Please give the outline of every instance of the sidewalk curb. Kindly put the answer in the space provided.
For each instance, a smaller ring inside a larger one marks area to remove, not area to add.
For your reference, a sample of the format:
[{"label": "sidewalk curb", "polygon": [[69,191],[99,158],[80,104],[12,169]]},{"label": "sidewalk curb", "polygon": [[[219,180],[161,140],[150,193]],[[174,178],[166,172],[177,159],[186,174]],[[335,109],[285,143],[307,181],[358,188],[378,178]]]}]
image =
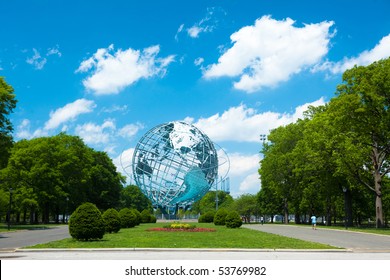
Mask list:
[{"label": "sidewalk curb", "polygon": [[12,252],[132,252],[136,251],[139,252],[184,252],[182,251],[191,252],[312,252],[324,253],[331,252],[353,252],[349,249],[250,249],[228,248],[165,248],[85,248],[63,249],[21,249],[17,248]]}]

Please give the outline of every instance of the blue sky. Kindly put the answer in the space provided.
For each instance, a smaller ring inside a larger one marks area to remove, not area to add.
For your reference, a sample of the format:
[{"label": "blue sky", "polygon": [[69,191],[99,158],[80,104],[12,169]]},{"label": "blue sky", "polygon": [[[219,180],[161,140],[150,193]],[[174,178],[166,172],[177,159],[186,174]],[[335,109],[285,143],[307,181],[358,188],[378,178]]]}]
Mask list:
[{"label": "blue sky", "polygon": [[57,0],[11,1],[0,0],[0,73],[14,88],[19,102],[12,117],[15,140],[54,135],[62,131],[82,137],[86,144],[98,150],[106,151],[120,169],[120,154],[124,162],[130,157],[137,142],[148,130],[161,123],[182,119],[195,125],[226,151],[230,159],[230,187],[232,196],[259,191],[261,184],[258,175],[261,145],[259,134],[268,134],[271,129],[296,121],[308,105],[322,105],[331,99],[344,71],[354,65],[365,65],[390,56],[390,4],[387,0],[353,1],[290,1],[286,0],[180,1],[167,0],[119,1],[61,1]]}]

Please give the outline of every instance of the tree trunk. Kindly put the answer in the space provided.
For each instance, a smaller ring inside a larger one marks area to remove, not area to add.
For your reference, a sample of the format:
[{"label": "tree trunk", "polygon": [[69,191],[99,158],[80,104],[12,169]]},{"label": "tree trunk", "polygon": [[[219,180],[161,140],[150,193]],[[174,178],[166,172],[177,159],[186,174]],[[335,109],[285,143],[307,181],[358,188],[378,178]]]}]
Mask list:
[{"label": "tree trunk", "polygon": [[286,197],[284,200],[284,223],[287,224],[288,224],[289,220],[288,222],[288,202]]},{"label": "tree trunk", "polygon": [[346,192],[346,219],[347,219],[346,223],[348,227],[352,227],[353,225],[353,219],[352,202],[352,194],[350,189],[348,188]]},{"label": "tree trunk", "polygon": [[30,224],[33,224],[34,222],[34,212],[32,208],[30,210]]},{"label": "tree trunk", "polygon": [[382,202],[381,183],[381,178],[380,174],[377,173],[379,172],[375,172],[375,183],[376,203],[376,228],[380,228],[383,227],[384,223],[383,222],[383,213]]},{"label": "tree trunk", "polygon": [[384,225],[383,221],[383,217],[382,200],[381,196],[380,194],[379,196],[377,192],[376,201],[376,228],[382,228]]},{"label": "tree trunk", "polygon": [[327,207],[326,216],[326,224],[327,226],[331,226],[332,224],[331,218],[332,220],[331,211],[331,207],[329,206]]},{"label": "tree trunk", "polygon": [[49,208],[49,203],[45,203],[42,215],[42,221],[44,224],[48,224],[49,222],[50,209]]},{"label": "tree trunk", "polygon": [[376,228],[382,228],[384,225],[383,218],[382,197],[381,187],[382,183],[382,176],[380,172],[380,169],[383,161],[382,160],[379,155],[377,148],[373,148],[373,157],[374,177],[375,187],[376,201],[375,205],[376,209]]},{"label": "tree trunk", "polygon": [[297,224],[301,224],[302,223],[301,220],[300,213],[295,213],[295,223]]}]

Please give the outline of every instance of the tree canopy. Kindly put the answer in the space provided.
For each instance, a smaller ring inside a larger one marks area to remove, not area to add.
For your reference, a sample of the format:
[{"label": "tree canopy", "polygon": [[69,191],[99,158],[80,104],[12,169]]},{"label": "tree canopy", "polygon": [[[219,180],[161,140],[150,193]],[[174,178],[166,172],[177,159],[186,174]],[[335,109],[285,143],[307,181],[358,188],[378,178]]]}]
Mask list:
[{"label": "tree canopy", "polygon": [[84,202],[91,202],[102,210],[119,206],[121,189],[125,179],[116,171],[116,168],[106,153],[96,151],[86,146],[78,136],[72,136],[62,133],[56,136],[36,138],[29,140],[22,140],[16,143],[11,150],[7,167],[2,170],[0,175],[6,183],[5,188],[12,187],[14,191],[14,196],[15,203],[18,207],[17,211],[21,212],[32,209],[20,209],[23,207],[34,208],[36,217],[38,213],[42,216],[42,221],[48,222],[50,214],[54,214],[58,218],[60,214],[64,215],[71,212]]},{"label": "tree canopy", "polygon": [[[326,105],[315,108],[311,107],[306,113],[305,118],[289,125],[280,127],[271,131],[262,151],[264,155],[259,172],[262,182],[262,188],[258,196],[262,211],[283,211],[286,215],[290,212],[294,213],[298,222],[302,214],[324,215],[329,225],[332,217],[343,217],[346,211],[345,223],[352,224],[353,217],[359,222],[363,217],[370,218],[374,213],[377,228],[384,226],[384,213],[389,214],[389,205],[383,205],[383,201],[389,201],[388,175],[390,171],[390,59],[385,59],[366,66],[356,66],[343,74],[343,81],[337,88],[336,96]],[[375,203],[372,202],[366,190],[375,195]]]},{"label": "tree canopy", "polygon": [[146,209],[151,210],[152,210],[152,204],[150,200],[144,195],[138,186],[133,185],[129,185],[122,189],[121,194],[121,207],[133,209],[136,209],[141,212]]},{"label": "tree canopy", "polygon": [[12,146],[12,136],[13,126],[8,116],[12,113],[16,106],[17,101],[12,86],[8,85],[5,81],[3,77],[0,77],[0,169],[5,167],[7,163],[9,154],[9,150]]}]

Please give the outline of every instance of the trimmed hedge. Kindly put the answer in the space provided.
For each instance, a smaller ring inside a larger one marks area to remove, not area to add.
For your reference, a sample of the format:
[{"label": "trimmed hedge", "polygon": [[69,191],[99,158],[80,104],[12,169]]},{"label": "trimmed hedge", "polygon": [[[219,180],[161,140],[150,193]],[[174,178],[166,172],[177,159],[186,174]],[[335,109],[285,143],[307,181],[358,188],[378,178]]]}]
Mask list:
[{"label": "trimmed hedge", "polygon": [[134,211],[128,208],[124,208],[119,211],[119,214],[121,222],[121,227],[124,228],[131,228],[136,226],[137,224],[137,216]]},{"label": "trimmed hedge", "polygon": [[102,239],[105,233],[105,224],[100,211],[94,204],[90,203],[84,203],[77,208],[72,214],[69,221],[69,232],[72,237],[78,240],[82,240],[86,241],[91,240]]},{"label": "trimmed hedge", "polygon": [[203,214],[198,218],[198,222],[201,223],[213,223],[214,219],[215,212],[213,211],[209,211]]},{"label": "trimmed hedge", "polygon": [[141,213],[141,223],[150,223],[151,217],[150,211],[146,209],[144,209]]},{"label": "trimmed hedge", "polygon": [[216,213],[213,220],[215,225],[225,225],[225,220],[228,213],[228,211],[224,208],[220,208]]},{"label": "trimmed hedge", "polygon": [[225,219],[225,221],[226,227],[231,228],[237,228],[241,227],[242,223],[242,220],[238,212],[236,211],[230,211],[232,212],[228,213]]},{"label": "trimmed hedge", "polygon": [[156,223],[157,222],[157,218],[153,215],[151,215],[150,218],[150,223]]},{"label": "trimmed hedge", "polygon": [[131,209],[136,216],[137,217],[136,224],[136,225],[140,225],[141,221],[141,213],[136,209]]},{"label": "trimmed hedge", "polygon": [[118,211],[112,208],[110,208],[105,211],[102,216],[105,223],[105,228],[106,232],[111,233],[118,233],[121,228],[121,222]]}]

